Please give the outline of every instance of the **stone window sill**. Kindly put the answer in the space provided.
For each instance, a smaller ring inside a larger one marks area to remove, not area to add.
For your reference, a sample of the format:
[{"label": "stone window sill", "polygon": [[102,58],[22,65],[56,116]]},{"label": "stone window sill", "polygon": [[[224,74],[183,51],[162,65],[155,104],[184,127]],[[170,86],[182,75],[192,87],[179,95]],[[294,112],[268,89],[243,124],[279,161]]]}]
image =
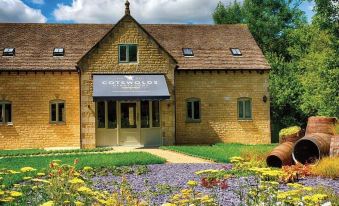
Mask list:
[{"label": "stone window sill", "polygon": [[186,123],[201,123],[201,120],[200,119],[198,120],[186,119]]}]

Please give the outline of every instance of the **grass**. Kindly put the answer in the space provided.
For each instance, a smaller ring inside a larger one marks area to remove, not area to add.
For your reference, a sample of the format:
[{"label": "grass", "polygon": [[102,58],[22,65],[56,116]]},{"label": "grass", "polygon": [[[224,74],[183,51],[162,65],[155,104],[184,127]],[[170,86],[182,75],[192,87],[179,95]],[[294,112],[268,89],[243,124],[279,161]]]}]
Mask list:
[{"label": "grass", "polygon": [[228,163],[231,157],[236,156],[244,156],[248,155],[251,151],[256,154],[258,159],[262,159],[262,157],[272,150],[277,144],[261,145],[254,145],[234,144],[236,143],[228,144],[221,143],[210,146],[164,146],[160,148],[174,151],[186,154],[192,156],[198,157],[211,160],[218,162]]},{"label": "grass", "polygon": [[318,164],[312,168],[312,171],[315,175],[325,177],[331,178],[336,179],[334,178],[339,178],[339,157],[323,157]]},{"label": "grass", "polygon": [[28,149],[10,150],[0,150],[0,157],[5,157],[20,156],[31,155],[50,154],[56,154],[75,153],[81,153],[94,152],[98,152],[109,151],[113,149],[108,147],[106,148],[102,148],[84,149],[77,149],[59,150],[53,150],[35,149]]},{"label": "grass", "polygon": [[76,167],[78,168],[82,168],[85,166],[89,166],[95,168],[112,168],[118,166],[142,165],[155,164],[160,164],[165,163],[166,160],[148,153],[142,152],[130,152],[126,153],[122,153],[100,154],[85,154],[79,155],[79,154],[48,156],[24,157],[17,157],[0,159],[0,168],[12,169],[17,171],[24,167],[34,167],[38,171],[25,174],[17,174],[7,175],[3,176],[5,185],[8,186],[21,181],[24,176],[34,175],[38,172],[44,171],[48,168],[49,164],[52,160],[61,160],[65,164],[73,164],[75,159],[79,159],[79,162]]}]

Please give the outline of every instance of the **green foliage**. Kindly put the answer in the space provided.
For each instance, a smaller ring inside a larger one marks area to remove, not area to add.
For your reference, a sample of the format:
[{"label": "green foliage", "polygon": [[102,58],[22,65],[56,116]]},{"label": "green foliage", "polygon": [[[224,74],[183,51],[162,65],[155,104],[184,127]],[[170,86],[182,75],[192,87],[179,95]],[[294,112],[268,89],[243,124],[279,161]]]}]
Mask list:
[{"label": "green foliage", "polygon": [[58,154],[77,153],[99,152],[103,152],[113,150],[113,148],[109,147],[105,147],[103,148],[83,149],[72,149],[58,150],[54,150],[34,149],[28,149],[8,150],[0,150],[0,156],[3,157],[15,157],[31,155],[39,155]]},{"label": "green foliage", "polygon": [[250,30],[255,39],[264,52],[274,52],[286,56],[286,43],[287,41],[286,30],[296,27],[296,26],[305,22],[305,17],[298,7],[300,0],[294,0],[290,1],[284,0],[245,0],[242,5],[236,2],[227,6],[220,2],[217,6],[213,14],[213,19],[216,24],[227,24],[244,23],[248,24]]},{"label": "green foliage", "polygon": [[[80,159],[80,161],[75,167],[79,169],[88,166],[96,169],[99,168],[115,168],[118,166],[141,165],[156,164],[160,164],[165,163],[165,159],[143,152],[130,152],[128,153],[123,153],[101,154],[80,154],[49,156],[27,157],[7,158],[1,159],[0,164],[0,168],[5,168],[14,170],[18,170],[23,167],[29,166],[37,169],[38,171],[31,172],[30,176],[35,176],[37,172],[40,171],[44,171],[46,166],[50,162],[54,160],[60,160],[66,164],[73,164],[74,159]],[[22,180],[23,177],[27,176],[27,174],[19,173],[17,174],[13,174],[9,176],[4,177],[4,183],[7,187]]]},{"label": "green foliage", "polygon": [[279,133],[279,137],[281,137],[294,134],[299,133],[297,132],[301,131],[301,128],[298,126],[294,126],[286,128],[285,128],[280,131]]},{"label": "green foliage", "polygon": [[218,24],[232,24],[243,23],[244,20],[243,15],[242,6],[235,0],[233,3],[226,6],[221,2],[219,2],[213,14],[213,18],[215,23]]},{"label": "green foliage", "polygon": [[315,24],[311,25],[306,25],[290,32],[289,36],[293,42],[292,46],[288,48],[289,51],[294,60],[295,69],[301,72],[297,76],[297,77],[300,84],[303,89],[303,92],[300,97],[300,102],[297,106],[304,113],[310,116],[312,115],[329,116],[339,116],[339,81],[338,83],[339,75],[339,71],[338,64],[339,66],[338,54],[339,54],[334,46],[333,37],[329,30],[322,29]]},{"label": "green foliage", "polygon": [[243,150],[248,149],[252,149],[252,151],[260,151],[261,154],[264,150],[265,151],[267,152],[272,150],[276,145],[275,144],[265,145],[255,145],[233,144],[225,144],[221,143],[216,145],[208,146],[164,146],[160,148],[165,149],[166,149],[194,156],[211,160],[218,162],[223,162],[227,163],[230,162],[230,158],[234,156],[240,156]]}]

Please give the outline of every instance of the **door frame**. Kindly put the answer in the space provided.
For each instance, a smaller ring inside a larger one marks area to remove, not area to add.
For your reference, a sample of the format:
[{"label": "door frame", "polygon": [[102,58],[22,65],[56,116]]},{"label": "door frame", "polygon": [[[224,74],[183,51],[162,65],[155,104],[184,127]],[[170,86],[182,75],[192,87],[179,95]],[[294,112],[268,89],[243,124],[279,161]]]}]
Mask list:
[{"label": "door frame", "polygon": [[[132,101],[124,100],[122,101],[117,101],[118,106],[117,121],[118,119],[117,124],[117,145],[121,146],[125,146],[122,144],[121,145],[122,134],[122,130],[135,129],[136,131],[137,137],[137,141],[135,146],[137,146],[141,145],[141,124],[140,105],[140,101],[136,100],[130,100]],[[121,104],[125,104],[123,103],[135,103],[136,105],[136,128],[122,128],[121,125]]]}]

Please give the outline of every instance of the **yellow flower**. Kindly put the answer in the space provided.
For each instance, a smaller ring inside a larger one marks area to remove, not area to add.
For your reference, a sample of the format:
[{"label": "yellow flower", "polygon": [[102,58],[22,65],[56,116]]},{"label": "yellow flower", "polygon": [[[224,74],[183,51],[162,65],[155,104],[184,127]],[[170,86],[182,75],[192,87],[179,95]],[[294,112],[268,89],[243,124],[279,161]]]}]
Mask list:
[{"label": "yellow flower", "polygon": [[187,182],[187,185],[191,187],[194,187],[198,185],[199,184],[195,181],[191,180]]},{"label": "yellow flower", "polygon": [[54,201],[50,201],[46,202],[40,205],[41,206],[54,206]]},{"label": "yellow flower", "polygon": [[40,172],[42,173],[37,173],[37,176],[45,176],[47,174]]},{"label": "yellow flower", "polygon": [[93,192],[90,188],[83,186],[77,189],[79,190],[76,191],[86,194],[92,194]]},{"label": "yellow flower", "polygon": [[22,193],[17,191],[12,191],[9,193],[11,197],[18,197],[22,196]]},{"label": "yellow flower", "polygon": [[73,179],[69,181],[69,183],[74,184],[82,184],[85,182],[81,179],[77,178],[73,178]]},{"label": "yellow flower", "polygon": [[12,197],[7,197],[0,199],[0,202],[11,202],[15,199]]},{"label": "yellow flower", "polygon": [[38,182],[47,183],[51,183],[47,180],[41,179],[34,178],[36,179],[32,179],[33,182]]},{"label": "yellow flower", "polygon": [[31,167],[24,167],[19,170],[23,173],[28,172],[35,171],[37,170]]},{"label": "yellow flower", "polygon": [[160,206],[176,206],[176,204],[169,203],[165,203]]},{"label": "yellow flower", "polygon": [[83,168],[83,170],[89,172],[87,171],[92,171],[94,169],[92,167],[86,166]]},{"label": "yellow flower", "polygon": [[32,179],[32,177],[23,177],[23,180],[28,180]]},{"label": "yellow flower", "polygon": [[214,200],[210,197],[207,195],[203,196],[201,199],[202,203],[213,203]]},{"label": "yellow flower", "polygon": [[303,185],[296,183],[288,183],[287,186],[298,189],[298,188],[302,188],[303,186]]},{"label": "yellow flower", "polygon": [[21,173],[13,170],[8,170],[8,173],[12,174],[16,174]]},{"label": "yellow flower", "polygon": [[38,187],[37,186],[33,186],[32,189],[33,190],[38,189]]},{"label": "yellow flower", "polygon": [[79,201],[76,201],[75,204],[77,206],[83,206],[85,204]]},{"label": "yellow flower", "polygon": [[0,195],[4,195],[4,191],[0,190]]},{"label": "yellow flower", "polygon": [[52,160],[52,162],[57,164],[61,164],[62,161],[60,160]]}]

